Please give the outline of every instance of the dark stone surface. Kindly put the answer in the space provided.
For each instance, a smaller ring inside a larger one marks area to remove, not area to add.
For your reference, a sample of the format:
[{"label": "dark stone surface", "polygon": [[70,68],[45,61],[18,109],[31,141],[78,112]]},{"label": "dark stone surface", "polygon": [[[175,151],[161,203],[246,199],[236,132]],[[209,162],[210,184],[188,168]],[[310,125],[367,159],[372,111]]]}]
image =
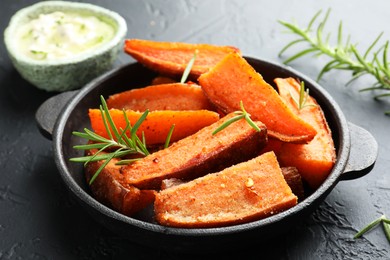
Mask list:
[{"label": "dark stone surface", "polygon": [[[0,259],[122,259],[126,257],[133,259],[205,259],[191,251],[184,254],[154,249],[131,243],[99,225],[70,197],[59,176],[54,161],[51,141],[43,137],[36,126],[35,113],[41,103],[55,94],[36,89],[21,78],[12,66],[1,41],[0,49],[0,153]],[[380,32],[384,31],[383,40],[390,39],[388,28],[390,2],[385,0],[377,1],[352,0],[340,1],[311,0],[288,1],[279,0],[271,1],[153,1],[101,0],[92,2],[111,9],[123,15],[128,23],[128,37],[170,41],[202,42],[238,46],[246,56],[283,62],[278,53],[285,44],[292,40],[293,36],[283,33],[284,29],[278,24],[278,20],[295,21],[304,26],[318,10],[332,8],[332,12],[325,31],[331,31],[335,39],[339,20],[343,20],[345,35],[351,34],[353,42],[359,42],[358,49],[365,50]],[[358,90],[372,83],[370,78],[364,78],[345,88],[350,76],[349,72],[330,72],[319,83],[328,90],[341,107],[348,121],[367,129],[376,139],[379,145],[379,152],[375,168],[363,178],[347,181],[341,181],[315,212],[284,236],[248,249],[232,252],[225,256],[220,253],[208,256],[215,258],[229,257],[251,259],[265,258],[270,259],[390,259],[390,247],[382,229],[378,228],[357,240],[351,238],[359,229],[382,214],[390,215],[390,179],[388,171],[390,167],[390,141],[389,128],[390,118],[384,115],[383,111],[390,108],[388,100],[377,102],[372,99],[372,93],[359,93]],[[316,58],[308,56],[290,65],[310,77],[315,78],[327,59],[323,57]],[[4,30],[12,14],[19,9],[36,1],[25,1],[2,0],[0,27]],[[133,62],[129,56],[122,54],[116,65]]]}]

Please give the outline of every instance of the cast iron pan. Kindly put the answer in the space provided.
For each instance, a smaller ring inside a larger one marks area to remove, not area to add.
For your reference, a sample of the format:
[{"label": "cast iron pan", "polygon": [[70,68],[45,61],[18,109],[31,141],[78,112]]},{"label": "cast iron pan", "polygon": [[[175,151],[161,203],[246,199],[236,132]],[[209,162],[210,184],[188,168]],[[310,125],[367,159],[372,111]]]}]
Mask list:
[{"label": "cast iron pan", "polygon": [[72,131],[81,131],[85,127],[89,127],[88,108],[97,108],[100,103],[100,95],[106,96],[133,88],[147,86],[156,74],[137,63],[129,64],[111,71],[93,81],[80,90],[62,93],[47,100],[37,111],[36,118],[42,133],[53,140],[55,161],[64,183],[70,191],[89,213],[100,223],[115,232],[137,243],[164,249],[187,250],[195,248],[205,251],[223,248],[234,248],[238,245],[261,241],[280,234],[301,220],[304,216],[313,212],[340,180],[357,178],[369,172],[376,161],[378,146],[372,135],[364,129],[347,122],[340,108],[328,93],[315,82],[298,72],[288,67],[278,65],[267,61],[250,58],[246,58],[255,69],[262,74],[266,81],[272,84],[274,77],[293,77],[305,81],[305,85],[310,89],[310,94],[316,99],[323,109],[332,131],[337,151],[337,161],[331,173],[324,183],[296,206],[286,211],[259,221],[227,227],[187,229],[166,227],[155,224],[149,214],[140,214],[134,217],[128,217],[108,208],[97,201],[91,196],[84,177],[82,164],[69,162],[69,158],[80,156],[81,151],[76,151],[72,147],[85,141],[72,135]]}]

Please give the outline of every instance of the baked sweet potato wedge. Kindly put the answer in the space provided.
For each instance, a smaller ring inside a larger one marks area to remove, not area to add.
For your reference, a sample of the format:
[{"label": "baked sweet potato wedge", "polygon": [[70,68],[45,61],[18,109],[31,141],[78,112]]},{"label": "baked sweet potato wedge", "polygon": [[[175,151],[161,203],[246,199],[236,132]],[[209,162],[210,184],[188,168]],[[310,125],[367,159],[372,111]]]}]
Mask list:
[{"label": "baked sweet potato wedge", "polygon": [[188,180],[213,172],[217,171],[229,166],[255,157],[265,145],[267,140],[266,130],[265,125],[260,122],[255,122],[262,131],[258,132],[249,125],[244,119],[236,121],[227,128],[213,135],[213,131],[219,126],[235,115],[233,113],[226,116],[215,123],[200,130],[196,133],[174,143],[169,147],[149,155],[131,164],[122,167],[121,172],[125,178],[126,182],[141,189],[160,189],[162,180],[172,178]]},{"label": "baked sweet potato wedge", "polygon": [[[90,186],[89,186],[93,195],[98,201],[115,210],[125,215],[130,216],[143,209],[154,201],[156,193],[154,190],[141,190],[132,186],[127,184],[124,179],[119,170],[121,167],[114,164],[119,160],[114,158],[104,168]],[[95,162],[90,162],[86,165],[85,172],[86,179],[88,183],[92,177],[104,162],[105,161],[97,161]],[[93,155],[98,151],[95,149],[87,151],[87,155]]]},{"label": "baked sweet potato wedge", "polygon": [[[148,146],[149,145],[155,145],[164,144],[172,125],[176,125],[171,137],[171,143],[193,134],[204,127],[209,125],[219,120],[219,114],[208,110],[175,111],[166,110],[164,111],[151,111],[143,122],[138,130],[137,134],[141,139],[143,131]],[[98,134],[104,137],[109,138],[99,109],[89,109],[89,115],[92,129]],[[110,109],[109,112],[117,128],[125,129],[126,125],[126,121],[122,110],[114,109]],[[133,126],[143,113],[130,110],[126,110],[126,115]]]},{"label": "baked sweet potato wedge", "polygon": [[112,95],[107,100],[107,104],[108,108],[131,110],[143,112],[149,109],[149,111],[162,110],[173,110],[177,111],[184,110],[212,110],[214,109],[202,90],[199,85],[191,84],[172,83],[170,84],[159,84],[137,89],[133,89]]},{"label": "baked sweet potato wedge", "polygon": [[[303,199],[305,195],[303,183],[300,175],[298,171],[295,167],[282,167],[281,169],[284,178],[294,194],[298,197],[299,201]],[[169,179],[165,179],[162,181],[161,190],[162,190],[175,186],[180,185],[187,182],[180,179],[175,178],[171,178]]]},{"label": "baked sweet potato wedge", "polygon": [[206,44],[196,44],[176,42],[159,42],[147,40],[135,39],[127,39],[125,42],[124,51],[130,55],[139,62],[149,68],[163,75],[174,76],[181,76],[190,60],[192,59],[196,50],[198,51],[195,61],[190,73],[191,77],[196,79],[197,77],[206,72],[223,58],[227,54],[232,52],[240,54],[239,49],[229,46],[221,46]]},{"label": "baked sweet potato wedge", "polygon": [[251,65],[242,57],[234,53],[229,54],[213,68],[208,72],[200,76],[198,80],[206,95],[214,105],[226,113],[229,113],[240,109],[240,101],[242,101],[247,111],[252,115],[252,119],[262,121],[267,127],[269,136],[274,137],[286,142],[305,143],[313,139],[316,134],[315,129],[309,124],[301,119],[290,110],[284,103],[274,88],[264,81],[261,75],[255,71]]},{"label": "baked sweet potato wedge", "polygon": [[280,95],[288,106],[301,118],[312,125],[316,129],[317,134],[312,141],[307,144],[282,144],[277,155],[282,166],[292,166],[296,167],[304,180],[308,183],[311,188],[316,189],[326,179],[333,167],[336,160],[336,153],[331,131],[321,108],[317,103],[315,99],[310,96],[307,97],[306,106],[299,110],[293,98],[299,101],[299,91],[301,87],[300,83],[295,78],[278,78],[275,79]]},{"label": "baked sweet potato wedge", "polygon": [[257,220],[288,209],[296,205],[297,199],[286,182],[273,152],[268,152],[249,161],[241,163],[225,169],[219,172],[207,175],[184,184],[178,185],[164,190],[158,193],[154,205],[157,222],[162,225],[186,228],[205,228],[232,225]]}]

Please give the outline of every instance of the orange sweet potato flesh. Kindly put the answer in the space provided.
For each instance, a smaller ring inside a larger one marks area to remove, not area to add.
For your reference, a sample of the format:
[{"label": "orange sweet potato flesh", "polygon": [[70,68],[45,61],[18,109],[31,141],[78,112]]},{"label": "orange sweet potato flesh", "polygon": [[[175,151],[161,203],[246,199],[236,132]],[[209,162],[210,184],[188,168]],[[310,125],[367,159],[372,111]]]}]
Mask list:
[{"label": "orange sweet potato flesh", "polygon": [[223,130],[213,135],[213,131],[236,114],[231,113],[213,124],[202,129],[196,133],[174,143],[167,148],[156,152],[145,157],[131,164],[122,167],[121,172],[126,179],[127,183],[141,189],[160,189],[163,180],[173,178],[188,180],[213,172],[218,171],[233,164],[248,160],[258,155],[267,142],[266,127],[260,122],[255,122],[262,131],[258,132],[254,129],[243,119],[235,122]]},{"label": "orange sweet potato flesh", "polygon": [[[114,164],[119,160],[114,158],[105,167],[89,187],[90,187],[92,193],[97,200],[109,207],[119,212],[128,216],[131,216],[151,204],[154,200],[157,192],[153,190],[140,190],[126,183],[119,171],[120,167]],[[85,175],[88,183],[92,177],[99,168],[105,161],[89,162],[85,169]],[[96,153],[97,149],[92,149],[87,152],[87,155],[92,155]]]},{"label": "orange sweet potato flesh", "polygon": [[[155,145],[164,144],[173,123],[175,127],[170,140],[174,142],[188,136],[193,134],[204,127],[209,125],[219,120],[219,115],[218,113],[206,110],[178,111],[164,110],[166,111],[151,111],[143,122],[138,130],[137,134],[141,139],[143,131],[144,133],[147,145]],[[98,134],[104,137],[109,138],[102,119],[101,113],[99,109],[89,109],[89,115],[92,129]],[[126,121],[122,110],[114,109],[110,109],[109,112],[115,124],[118,129],[126,127]],[[143,113],[130,110],[126,110],[126,115],[133,126]]]},{"label": "orange sweet potato flesh", "polygon": [[233,53],[227,55],[224,59],[208,72],[200,76],[198,80],[206,95],[214,105],[226,113],[240,110],[240,101],[242,101],[245,108],[251,115],[252,119],[262,121],[267,127],[269,136],[286,142],[305,143],[313,139],[316,134],[315,129],[309,124],[301,119],[286,106],[274,88],[264,81],[263,77],[253,69],[253,68],[243,57]]},{"label": "orange sweet potato flesh", "polygon": [[187,228],[206,228],[233,225],[261,219],[285,210],[294,206],[297,202],[297,197],[292,193],[283,176],[276,158],[273,152],[269,152],[246,162],[241,163],[216,173],[209,174],[205,176],[186,183],[168,188],[160,192],[156,197],[154,205],[157,222],[162,225]]},{"label": "orange sweet potato flesh", "polygon": [[315,99],[309,96],[305,107],[299,110],[298,111],[297,105],[292,98],[292,94],[299,101],[299,94],[300,84],[294,78],[277,78],[275,80],[280,94],[290,108],[301,118],[312,125],[316,129],[317,134],[313,140],[307,144],[282,144],[278,153],[278,158],[281,164],[285,166],[292,166],[296,167],[304,180],[308,183],[310,187],[314,189],[318,188],[330,173],[336,160],[336,153],[331,132],[321,107],[317,103]]},{"label": "orange sweet potato flesh", "polygon": [[160,42],[137,39],[127,39],[125,42],[124,51],[129,54],[140,63],[153,70],[158,72],[163,75],[174,76],[181,76],[190,60],[192,59],[196,50],[198,51],[194,64],[191,70],[191,77],[196,78],[206,72],[223,58],[227,54],[232,52],[240,54],[240,52],[237,48],[229,46],[219,46],[207,44],[196,44],[176,42]]},{"label": "orange sweet potato flesh", "polygon": [[267,144],[264,148],[261,153],[264,153],[272,151],[277,155],[281,147],[284,143],[285,142],[280,141],[280,140],[272,138],[269,138]]},{"label": "orange sweet potato flesh", "polygon": [[202,90],[199,85],[192,84],[171,83],[173,84],[165,84],[155,85],[137,89],[133,89],[112,95],[107,100],[107,104],[109,108],[132,110],[142,112],[149,109],[149,111],[162,110],[213,110],[213,106],[209,101]]}]

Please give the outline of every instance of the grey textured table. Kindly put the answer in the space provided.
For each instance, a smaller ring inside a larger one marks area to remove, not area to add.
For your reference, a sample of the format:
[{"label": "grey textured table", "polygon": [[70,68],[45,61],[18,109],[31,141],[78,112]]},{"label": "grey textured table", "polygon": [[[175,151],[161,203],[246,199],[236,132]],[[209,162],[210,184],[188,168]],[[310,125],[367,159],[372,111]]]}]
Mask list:
[{"label": "grey textured table", "polygon": [[[0,259],[121,259],[125,257],[133,259],[198,259],[191,251],[183,254],[155,249],[133,244],[100,226],[69,196],[60,178],[53,160],[51,142],[43,137],[37,129],[34,117],[35,112],[41,103],[54,94],[38,90],[21,78],[12,66],[1,41],[0,49]],[[189,1],[105,1],[101,0],[94,3],[113,10],[125,17],[129,29],[127,37],[169,41],[201,42],[237,46],[246,55],[282,63],[278,53],[285,44],[293,39],[277,21],[282,20],[295,21],[304,26],[319,9],[333,9],[325,31],[331,30],[336,38],[338,22],[342,19],[345,33],[352,36],[352,42],[359,42],[358,48],[364,50],[384,30],[382,43],[390,38],[389,23],[390,2],[385,0],[379,1],[351,0],[339,1],[283,0]],[[359,179],[340,182],[315,212],[284,236],[245,250],[229,253],[228,257],[253,259],[390,259],[390,246],[381,228],[376,229],[357,241],[352,238],[356,231],[381,214],[390,214],[390,137],[389,132],[390,118],[384,115],[383,111],[390,108],[388,100],[379,102],[372,100],[372,93],[359,93],[357,90],[372,82],[369,78],[363,78],[351,86],[344,87],[351,75],[347,72],[330,72],[319,83],[328,90],[339,104],[348,120],[369,130],[379,142],[379,153],[376,165],[372,172]],[[315,78],[327,59],[308,57],[290,65],[310,77]],[[4,30],[12,14],[22,7],[37,1],[27,0],[20,1],[1,0],[0,28]],[[116,66],[134,61],[128,55],[121,54]],[[227,256],[219,254],[210,256],[219,258]]]}]

